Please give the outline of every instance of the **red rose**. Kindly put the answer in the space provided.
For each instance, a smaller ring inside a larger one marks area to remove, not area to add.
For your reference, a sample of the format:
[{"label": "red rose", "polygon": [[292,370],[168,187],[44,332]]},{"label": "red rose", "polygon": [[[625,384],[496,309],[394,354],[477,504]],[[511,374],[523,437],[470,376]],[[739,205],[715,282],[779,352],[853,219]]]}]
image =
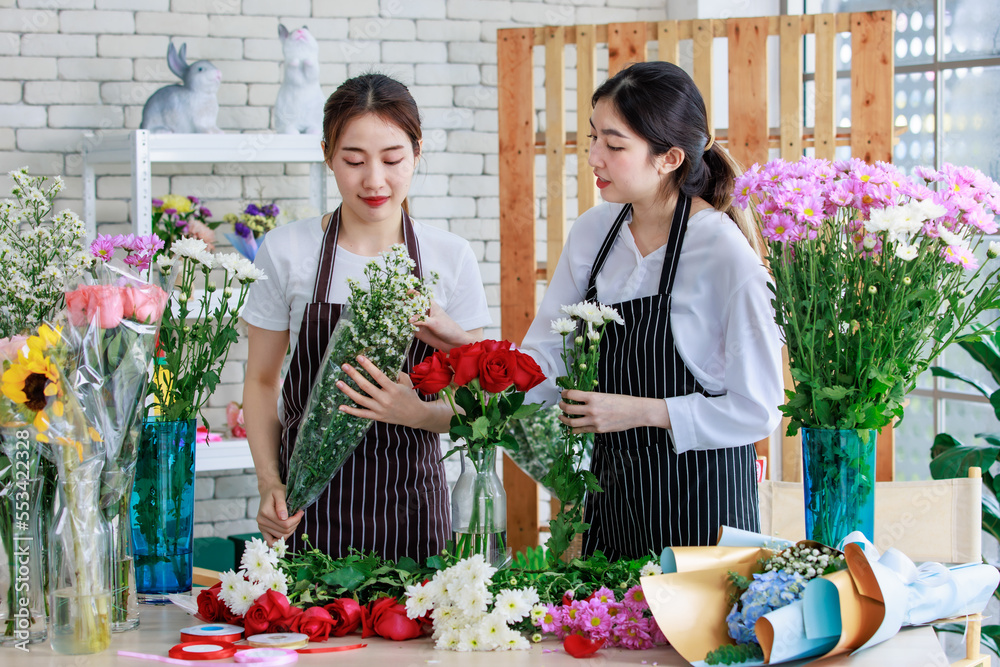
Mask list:
[{"label": "red rose", "polygon": [[210,588],[202,590],[198,595],[197,599],[198,611],[198,617],[207,623],[215,623],[222,619],[221,611],[220,607],[224,606],[222,602],[218,599],[218,593],[221,589],[221,581]]},{"label": "red rose", "polygon": [[326,641],[329,637],[335,622],[330,613],[323,607],[315,606],[306,610],[301,614],[296,617],[292,631],[308,635],[310,641],[319,642]]},{"label": "red rose", "polygon": [[476,342],[452,349],[448,354],[448,360],[455,373],[453,381],[457,386],[462,386],[479,377],[479,361],[484,352],[483,342]]},{"label": "red rose", "polygon": [[373,602],[362,609],[362,618],[363,638],[377,635],[391,640],[400,641],[419,637],[422,633],[422,626],[420,622],[407,616],[405,606],[398,603],[395,597],[386,597]]},{"label": "red rose", "polygon": [[527,391],[544,381],[545,376],[540,367],[531,356],[520,352],[515,352],[517,364],[513,379],[515,386],[518,391]]},{"label": "red rose", "polygon": [[563,644],[565,650],[571,655],[576,658],[584,658],[590,656],[602,647],[604,643],[604,639],[600,639],[595,641],[588,639],[581,635],[573,633],[565,638]]},{"label": "red rose", "polygon": [[447,356],[442,351],[435,351],[431,356],[426,358],[411,370],[410,377],[415,387],[425,394],[436,394],[450,384],[454,375]]},{"label": "red rose", "polygon": [[497,350],[510,350],[512,346],[511,342],[506,340],[499,341],[488,339],[480,342],[485,354]]},{"label": "red rose", "polygon": [[244,616],[235,614],[231,611],[227,604],[221,603],[220,608],[221,616],[220,621],[229,624],[243,626],[244,624]]},{"label": "red rose", "polygon": [[244,618],[244,623],[248,636],[268,632],[273,622],[288,615],[290,605],[286,596],[274,590],[266,590],[247,611]]},{"label": "red rose", "polygon": [[285,632],[298,632],[292,628],[297,627],[297,617],[303,614],[303,610],[297,607],[289,607],[288,614],[284,617],[273,620],[268,628],[268,632],[274,633]]},{"label": "red rose", "polygon": [[512,385],[517,367],[516,353],[510,350],[498,349],[483,355],[480,360],[480,384],[485,391],[492,393],[502,392]]},{"label": "red rose", "polygon": [[358,602],[352,598],[340,598],[331,603],[324,606],[324,607],[334,619],[334,626],[331,633],[335,636],[341,637],[351,633],[357,630],[361,624],[362,613],[362,609]]}]

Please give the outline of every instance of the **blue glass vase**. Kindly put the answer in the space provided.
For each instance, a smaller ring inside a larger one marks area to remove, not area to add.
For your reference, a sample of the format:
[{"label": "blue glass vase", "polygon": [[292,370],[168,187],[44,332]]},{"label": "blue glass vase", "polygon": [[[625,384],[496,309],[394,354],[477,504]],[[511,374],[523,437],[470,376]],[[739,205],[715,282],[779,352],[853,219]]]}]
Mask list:
[{"label": "blue glass vase", "polygon": [[855,530],[862,532],[871,542],[874,538],[874,502],[877,430],[802,428],[803,476],[806,538],[835,548],[842,539]]},{"label": "blue glass vase", "polygon": [[195,462],[197,419],[162,421],[153,419],[143,422],[142,432],[131,499],[131,520],[134,551],[136,584],[140,603],[166,603],[168,594],[188,591],[192,588]]}]

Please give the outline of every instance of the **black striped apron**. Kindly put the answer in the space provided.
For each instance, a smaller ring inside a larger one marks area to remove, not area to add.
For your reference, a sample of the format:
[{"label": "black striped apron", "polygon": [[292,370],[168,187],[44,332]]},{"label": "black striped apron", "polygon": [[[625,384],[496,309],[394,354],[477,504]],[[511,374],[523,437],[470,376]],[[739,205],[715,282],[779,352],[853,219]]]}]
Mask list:
[{"label": "black striped apron", "polygon": [[[667,429],[642,427],[596,435],[592,468],[604,492],[588,495],[584,519],[592,526],[584,535],[583,552],[587,556],[600,549],[610,560],[638,558],[653,553],[658,557],[665,546],[711,545],[716,542],[720,525],[758,531],[759,517],[754,445],[749,444],[714,450],[692,450],[679,455],[671,448]],[[690,198],[680,195],[672,221],[657,294],[614,304],[624,320],[624,325],[608,325],[602,338],[598,392],[644,397],[665,398],[695,393],[707,394],[677,353],[670,324],[671,295],[690,209]],[[626,204],[607,235],[592,268],[586,300],[597,302],[596,280],[632,206]]]},{"label": "black striped apron", "polygon": [[[395,561],[406,555],[419,561],[441,552],[450,533],[450,507],[438,433],[375,421],[363,440],[315,503],[306,508],[303,518],[287,545],[295,552],[303,547],[302,534],[307,534],[310,544],[335,558],[347,555],[350,547],[375,553]],[[282,388],[284,423],[279,460],[282,479],[287,479],[287,469],[306,402],[322,356],[341,313],[342,305],[328,302],[336,254],[340,215],[339,207],[332,215],[324,235],[312,302],[305,307],[297,344]],[[421,264],[418,243],[409,216],[403,211],[403,233],[408,253],[415,262],[414,274],[421,277]],[[415,339],[409,350],[404,372],[432,353],[432,348]]]}]

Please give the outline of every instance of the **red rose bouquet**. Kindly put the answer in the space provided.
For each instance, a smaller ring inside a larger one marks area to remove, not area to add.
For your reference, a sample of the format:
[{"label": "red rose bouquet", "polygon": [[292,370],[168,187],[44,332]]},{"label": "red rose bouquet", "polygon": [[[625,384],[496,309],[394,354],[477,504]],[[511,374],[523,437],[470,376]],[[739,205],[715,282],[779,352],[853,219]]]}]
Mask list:
[{"label": "red rose bouquet", "polygon": [[452,518],[458,556],[462,558],[481,553],[492,563],[501,562],[506,556],[506,497],[496,472],[496,447],[500,445],[516,451],[519,443],[507,430],[511,422],[528,416],[540,408],[539,404],[524,404],[525,392],[543,381],[545,377],[537,363],[530,356],[513,349],[508,341],[486,340],[454,348],[448,354],[438,351],[412,369],[411,380],[416,388],[426,394],[440,393],[450,404],[454,412],[449,431],[454,446],[446,455],[463,452],[463,472],[452,494]]}]

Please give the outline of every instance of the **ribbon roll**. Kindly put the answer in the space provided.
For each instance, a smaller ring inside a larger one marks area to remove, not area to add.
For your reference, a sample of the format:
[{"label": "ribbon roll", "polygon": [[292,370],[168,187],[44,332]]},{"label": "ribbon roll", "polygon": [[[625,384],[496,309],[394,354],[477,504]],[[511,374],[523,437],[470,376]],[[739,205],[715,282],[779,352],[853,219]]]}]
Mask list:
[{"label": "ribbon roll", "polygon": [[236,647],[230,642],[225,642],[214,640],[201,640],[192,642],[186,642],[176,645],[169,650],[168,654],[170,658],[188,660],[215,660],[233,657],[237,651]]},{"label": "ribbon roll", "polygon": [[357,645],[335,646],[327,646],[325,647],[321,646],[297,649],[297,652],[302,654],[317,653],[326,653],[344,651],[365,648],[368,644],[355,644]]},{"label": "ribbon roll", "polygon": [[181,643],[190,642],[196,642],[208,638],[217,641],[230,642],[230,643],[238,641],[242,638],[243,632],[243,628],[234,625],[224,624],[206,624],[181,629],[180,633]]},{"label": "ribbon roll", "polygon": [[280,648],[254,648],[237,653],[234,658],[235,662],[240,663],[252,663],[262,667],[276,667],[293,663],[298,660],[298,654],[295,650]]},{"label": "ribbon roll", "polygon": [[296,649],[305,647],[310,643],[307,635],[299,633],[267,633],[250,636],[246,639],[251,647],[268,648],[279,648]]}]

